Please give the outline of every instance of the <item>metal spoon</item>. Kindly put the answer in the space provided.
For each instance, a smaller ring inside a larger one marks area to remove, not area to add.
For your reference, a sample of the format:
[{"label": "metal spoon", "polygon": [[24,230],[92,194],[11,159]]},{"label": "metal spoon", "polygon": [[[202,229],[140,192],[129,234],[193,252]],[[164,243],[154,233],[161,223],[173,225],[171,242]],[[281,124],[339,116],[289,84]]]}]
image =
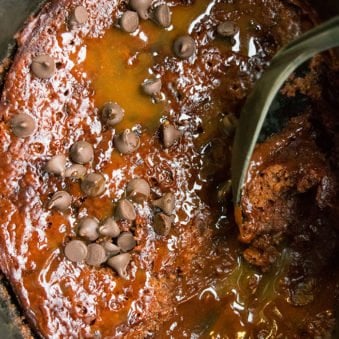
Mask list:
[{"label": "metal spoon", "polygon": [[301,36],[280,50],[272,60],[271,64],[256,83],[252,92],[249,96],[242,110],[234,143],[232,159],[232,185],[234,204],[238,206],[241,200],[242,190],[246,177],[252,155],[266,117],[270,107],[277,93],[283,84],[293,71],[304,62],[313,56],[328,49],[339,46],[339,15],[332,19],[314,28]]}]

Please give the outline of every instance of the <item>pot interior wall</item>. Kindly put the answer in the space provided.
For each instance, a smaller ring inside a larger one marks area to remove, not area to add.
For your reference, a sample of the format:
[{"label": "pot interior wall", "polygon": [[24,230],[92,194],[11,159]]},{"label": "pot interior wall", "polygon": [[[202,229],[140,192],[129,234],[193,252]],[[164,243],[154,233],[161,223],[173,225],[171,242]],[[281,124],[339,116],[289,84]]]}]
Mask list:
[{"label": "pot interior wall", "polygon": [[6,56],[8,49],[8,45],[14,42],[13,36],[22,26],[30,14],[35,12],[39,7],[43,0],[0,0],[0,60]]}]

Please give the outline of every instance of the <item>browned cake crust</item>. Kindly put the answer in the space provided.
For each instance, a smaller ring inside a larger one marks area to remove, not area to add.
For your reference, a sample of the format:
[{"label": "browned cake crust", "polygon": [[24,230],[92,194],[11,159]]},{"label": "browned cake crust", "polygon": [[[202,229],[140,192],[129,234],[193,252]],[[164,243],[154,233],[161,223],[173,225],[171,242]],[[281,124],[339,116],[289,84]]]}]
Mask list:
[{"label": "browned cake crust", "polygon": [[[178,303],[177,294],[182,288],[192,289],[200,287],[199,274],[212,265],[218,253],[225,267],[231,261],[223,242],[213,242],[213,224],[221,213],[210,194],[221,181],[228,179],[229,173],[228,163],[213,159],[214,154],[207,155],[199,148],[204,142],[195,142],[194,135],[199,133],[200,120],[221,122],[222,114],[232,113],[236,115],[255,80],[279,47],[313,25],[313,17],[304,5],[296,6],[288,1],[238,0],[239,11],[229,14],[224,11],[222,1],[213,6],[210,16],[198,23],[191,35],[195,39],[198,57],[193,62],[181,61],[172,56],[159,55],[152,69],[161,76],[164,94],[170,103],[165,112],[170,121],[185,128],[184,138],[169,152],[160,145],[158,134],[150,132],[147,126],[138,127],[141,137],[141,146],[137,152],[124,158],[113,154],[112,141],[115,131],[104,129],[99,118],[91,83],[78,65],[82,63],[87,39],[101,37],[116,21],[126,7],[124,2],[101,0],[85,0],[80,2],[88,9],[89,19],[86,25],[68,33],[67,25],[69,14],[80,1],[60,0],[49,2],[19,36],[19,50],[7,77],[0,103],[0,180],[2,187],[0,198],[0,249],[0,268],[9,280],[31,324],[45,337],[118,337],[141,338],[156,334],[164,322],[175,314]],[[128,280],[121,279],[109,267],[94,268],[84,264],[74,264],[65,257],[63,249],[68,240],[75,237],[76,217],[86,214],[102,219],[112,214],[113,202],[119,199],[128,181],[135,176],[142,176],[151,184],[153,199],[167,191],[175,192],[178,204],[174,228],[168,237],[157,237],[153,231],[153,214],[148,204],[139,208],[134,231],[138,245],[132,253],[132,262],[128,270]],[[307,157],[295,168],[287,161],[278,165],[275,158],[265,174],[270,182],[289,172],[290,178],[272,187],[259,178],[253,180],[264,190],[255,203],[259,210],[270,195],[270,199],[281,204],[280,193],[291,188],[304,192],[317,187],[317,209],[323,209],[330,205],[333,194],[327,187],[327,183],[334,187],[335,179],[324,155],[315,149],[316,141],[301,139],[304,151],[312,151],[312,157]],[[94,168],[105,173],[108,184],[102,198],[84,198],[77,183],[62,180],[45,173],[45,162],[54,155],[67,153],[72,143],[84,137],[95,147]],[[227,19],[238,20],[242,14],[254,17],[260,25],[255,41],[259,55],[254,59],[214,44],[213,33],[218,22]],[[253,248],[258,249],[265,240],[265,233],[279,235],[288,228],[277,214],[277,223],[252,226],[242,229],[242,240],[259,242]],[[37,132],[26,140],[14,136],[7,123],[18,112],[31,114],[37,123]],[[57,71],[51,80],[43,81],[34,77],[30,69],[33,56],[46,53],[52,55],[56,61]],[[63,213],[47,210],[46,205],[54,191],[66,188],[71,192],[75,199],[71,213]],[[215,126],[207,128],[202,140],[209,138],[223,150],[229,149],[230,139]],[[301,124],[300,136],[311,130],[307,115],[292,122],[292,131]],[[258,260],[251,260],[257,254],[251,249],[244,254],[253,263],[265,266],[270,258],[263,264]],[[252,195],[249,186],[248,196],[252,201],[257,195],[257,187]],[[171,5],[182,4],[189,5],[190,1],[172,1]],[[195,183],[202,185],[202,193],[194,191]],[[197,179],[204,171],[210,173],[203,180]],[[306,178],[301,169],[304,165],[307,172]],[[292,153],[294,143],[288,142]],[[266,246],[263,253],[270,253]],[[272,245],[273,257],[276,250]]]}]

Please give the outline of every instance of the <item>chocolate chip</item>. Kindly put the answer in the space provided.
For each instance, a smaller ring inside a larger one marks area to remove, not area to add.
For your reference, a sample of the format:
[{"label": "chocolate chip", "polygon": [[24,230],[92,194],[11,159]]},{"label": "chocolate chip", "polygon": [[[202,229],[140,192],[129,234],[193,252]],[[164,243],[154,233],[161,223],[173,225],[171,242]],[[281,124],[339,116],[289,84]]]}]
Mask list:
[{"label": "chocolate chip", "polygon": [[133,11],[125,11],[120,19],[120,26],[122,30],[128,33],[132,33],[136,31],[138,29],[139,25],[139,17],[137,13]]},{"label": "chocolate chip", "polygon": [[153,96],[161,92],[162,82],[160,78],[152,78],[154,79],[149,79],[145,81],[141,84],[141,86],[143,93],[149,96]]},{"label": "chocolate chip", "polygon": [[165,4],[161,4],[155,8],[153,14],[153,18],[158,25],[165,28],[169,27],[171,24],[171,19],[172,15],[169,6]]},{"label": "chocolate chip", "polygon": [[166,193],[164,196],[157,200],[152,201],[153,206],[155,206],[159,208],[168,215],[170,215],[174,212],[175,206],[175,197],[173,193]]},{"label": "chocolate chip", "polygon": [[82,179],[86,174],[87,170],[83,165],[77,164],[73,164],[65,170],[65,177],[73,179]]},{"label": "chocolate chip", "polygon": [[107,102],[103,107],[101,111],[102,121],[103,119],[104,124],[108,126],[108,127],[112,127],[121,122],[124,116],[124,111],[121,107],[121,106],[116,103],[111,102]]},{"label": "chocolate chip", "polygon": [[99,266],[106,261],[106,254],[105,250],[102,245],[95,243],[91,243],[93,244],[89,244],[87,248],[88,249],[88,253],[86,259],[86,263],[89,265],[98,267]]},{"label": "chocolate chip", "polygon": [[71,146],[70,153],[70,157],[73,162],[80,164],[85,164],[90,162],[93,160],[94,156],[93,146],[89,143],[85,141],[79,141],[75,143]]},{"label": "chocolate chip", "polygon": [[70,194],[68,192],[62,191],[58,191],[60,192],[56,192],[52,197],[48,205],[48,208],[51,209],[53,208],[59,211],[63,211],[62,212],[66,210],[70,207],[72,202],[72,198]]},{"label": "chocolate chip", "polygon": [[76,6],[78,7],[75,7],[71,16],[71,18],[70,20],[72,25],[80,25],[85,24],[88,20],[88,13],[85,7],[81,6]]},{"label": "chocolate chip", "polygon": [[55,62],[53,58],[48,55],[41,55],[36,57],[32,60],[31,69],[35,76],[42,79],[47,79],[52,77],[55,72],[56,68]]},{"label": "chocolate chip", "polygon": [[138,135],[134,132],[129,130],[130,129],[126,129],[120,134],[114,136],[114,145],[118,150],[120,153],[125,154],[129,154],[135,151],[139,148],[140,144],[140,139]]},{"label": "chocolate chip", "polygon": [[149,18],[149,13],[148,13],[150,6],[151,8],[152,0],[130,0],[129,3],[130,8],[136,11],[140,17],[141,19],[146,20]]},{"label": "chocolate chip", "polygon": [[127,252],[131,250],[136,246],[136,242],[132,233],[128,232],[124,232],[118,237],[117,241],[117,245],[122,250],[120,251]]},{"label": "chocolate chip", "polygon": [[195,42],[190,36],[181,36],[175,40],[173,47],[174,54],[178,57],[184,59],[186,59],[190,57],[194,54],[195,54],[196,49]]},{"label": "chocolate chip", "polygon": [[120,233],[120,229],[116,221],[112,218],[107,218],[102,224],[99,228],[99,231],[100,235],[109,237],[114,238],[118,237]]},{"label": "chocolate chip", "polygon": [[217,26],[217,32],[220,36],[227,37],[231,37],[238,33],[239,29],[239,27],[232,21],[224,21]]},{"label": "chocolate chip", "polygon": [[101,244],[105,250],[106,254],[108,257],[116,255],[120,253],[120,248],[116,245],[111,242],[107,241],[103,242]]},{"label": "chocolate chip", "polygon": [[166,123],[162,125],[162,140],[165,147],[166,148],[168,148],[172,146],[181,136],[182,135],[181,132],[172,125],[168,123]]},{"label": "chocolate chip", "polygon": [[86,244],[82,241],[78,240],[73,240],[66,244],[64,251],[66,258],[74,262],[80,262],[86,259],[88,252]]},{"label": "chocolate chip", "polygon": [[117,219],[124,219],[130,221],[132,221],[136,219],[136,213],[134,207],[132,203],[126,199],[123,199],[118,202],[116,210],[116,215]]},{"label": "chocolate chip", "polygon": [[154,221],[154,231],[159,235],[163,236],[167,236],[169,233],[172,225],[173,219],[173,217],[171,216],[167,216],[167,215],[163,213],[158,213],[160,214],[156,214]]},{"label": "chocolate chip", "polygon": [[144,201],[145,200],[147,200],[150,195],[150,187],[147,181],[143,179],[137,178],[136,179],[132,179],[128,184],[126,190],[127,196],[134,201],[140,203]]},{"label": "chocolate chip", "polygon": [[108,266],[109,266],[116,271],[121,278],[127,279],[127,267],[131,260],[131,255],[128,253],[124,253],[116,256],[111,257],[107,262]]},{"label": "chocolate chip", "polygon": [[88,240],[90,241],[94,241],[98,239],[99,235],[98,233],[98,229],[99,223],[97,219],[88,217],[81,218],[78,224],[78,232],[79,236],[83,237]]},{"label": "chocolate chip", "polygon": [[9,124],[13,133],[18,137],[21,138],[25,138],[32,135],[34,132],[36,128],[36,124],[34,119],[30,116],[29,115],[24,113],[20,113],[13,116],[10,121]]},{"label": "chocolate chip", "polygon": [[47,163],[45,168],[48,173],[51,174],[63,176],[65,173],[65,169],[66,163],[67,161],[65,156],[63,155],[57,155],[53,157],[47,162]]},{"label": "chocolate chip", "polygon": [[105,190],[105,186],[106,182],[105,179],[103,175],[99,173],[91,173],[87,175],[86,175],[81,183],[81,188],[84,193],[88,196],[91,197],[96,197],[101,195]]}]

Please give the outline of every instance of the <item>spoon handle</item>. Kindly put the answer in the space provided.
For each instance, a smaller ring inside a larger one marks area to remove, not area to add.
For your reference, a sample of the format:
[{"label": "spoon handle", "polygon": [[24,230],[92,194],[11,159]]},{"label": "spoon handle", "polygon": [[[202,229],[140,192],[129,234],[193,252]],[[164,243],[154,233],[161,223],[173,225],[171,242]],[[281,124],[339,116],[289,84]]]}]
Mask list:
[{"label": "spoon handle", "polygon": [[272,60],[271,64],[256,83],[242,110],[235,138],[232,155],[232,186],[235,206],[239,205],[241,198],[242,190],[246,177],[250,161],[264,122],[270,107],[277,93],[283,84],[295,69],[308,59],[317,54],[333,47],[339,46],[339,16],[334,18],[316,27],[304,34],[280,50]]}]

